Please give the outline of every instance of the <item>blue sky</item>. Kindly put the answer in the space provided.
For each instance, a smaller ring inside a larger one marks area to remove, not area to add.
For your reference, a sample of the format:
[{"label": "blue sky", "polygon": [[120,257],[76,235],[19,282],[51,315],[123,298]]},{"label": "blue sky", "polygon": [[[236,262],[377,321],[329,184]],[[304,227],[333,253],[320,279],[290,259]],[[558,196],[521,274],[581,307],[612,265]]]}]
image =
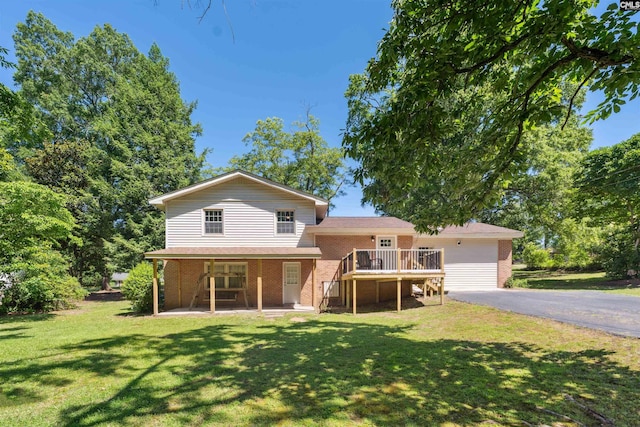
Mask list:
[{"label": "blue sky", "polygon": [[[96,25],[108,23],[121,32],[128,34],[139,50],[146,53],[153,42],[158,44],[180,82],[183,100],[199,102],[192,119],[202,124],[204,134],[197,139],[197,149],[212,148],[208,160],[214,167],[225,166],[231,156],[245,152],[247,148],[241,141],[245,134],[254,129],[257,120],[277,116],[289,124],[304,117],[305,105],[312,106],[312,112],[321,122],[321,134],[331,146],[339,146],[347,114],[346,100],[343,96],[350,74],[362,72],[371,57],[392,16],[389,0],[226,0],[227,17],[219,0],[214,0],[212,8],[199,24],[197,18],[202,12],[197,0],[191,0],[192,9],[184,0],[21,0],[0,2],[0,45],[10,49],[9,60],[13,54],[12,35],[18,22],[23,21],[29,9],[41,12],[61,30],[72,32],[76,38],[87,36]],[[623,107],[620,113],[593,125],[595,147],[618,143],[640,131],[639,99]],[[335,200],[336,208],[331,215],[373,215],[373,208],[360,206],[361,190],[353,186],[346,195]],[[11,71],[0,70],[0,81],[12,86]],[[587,97],[586,109],[600,102],[596,93]]]}]

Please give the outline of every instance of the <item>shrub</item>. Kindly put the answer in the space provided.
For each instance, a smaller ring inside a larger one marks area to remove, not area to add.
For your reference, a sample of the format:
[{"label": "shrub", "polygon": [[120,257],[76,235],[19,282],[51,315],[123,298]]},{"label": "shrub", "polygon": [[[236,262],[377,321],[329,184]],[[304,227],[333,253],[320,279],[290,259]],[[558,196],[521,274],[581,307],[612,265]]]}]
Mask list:
[{"label": "shrub", "polygon": [[615,230],[608,235],[601,249],[600,254],[601,263],[608,276],[614,278],[624,278],[640,270],[640,250],[635,247],[632,232],[626,228],[621,228]]},{"label": "shrub", "polygon": [[589,226],[589,219],[585,218],[579,221],[569,218],[562,220],[558,229],[558,235],[554,244],[554,248],[556,252],[553,257],[552,263],[554,267],[564,269],[581,269],[581,270],[598,266],[596,255],[603,242],[604,230],[602,227],[595,227]]},{"label": "shrub", "polygon": [[46,248],[30,248],[24,251],[11,263],[3,268],[2,279],[0,283],[0,314],[25,312],[48,311],[73,307],[75,302],[85,296],[86,292],[81,287],[78,281],[67,273],[68,264],[59,252]]},{"label": "shrub", "polygon": [[539,247],[533,243],[527,243],[523,251],[523,260],[529,269],[543,268],[547,268],[551,266],[552,262],[551,257],[548,251],[544,249]]},{"label": "shrub", "polygon": [[121,289],[123,296],[131,302],[133,310],[140,313],[148,313],[153,311],[153,268],[151,264],[147,262],[141,262],[134,267],[129,273],[128,277],[124,281]]},{"label": "shrub", "polygon": [[527,279],[516,279],[512,276],[510,276],[507,280],[504,285],[505,288],[528,288],[528,283]]}]

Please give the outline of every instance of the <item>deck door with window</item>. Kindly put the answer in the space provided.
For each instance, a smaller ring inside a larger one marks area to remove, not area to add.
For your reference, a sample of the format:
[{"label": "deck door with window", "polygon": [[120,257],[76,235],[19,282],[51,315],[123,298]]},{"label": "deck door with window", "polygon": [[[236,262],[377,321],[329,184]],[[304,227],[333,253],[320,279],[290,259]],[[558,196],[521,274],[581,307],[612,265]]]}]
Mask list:
[{"label": "deck door with window", "polygon": [[301,264],[298,262],[287,262],[283,264],[283,304],[299,304],[300,300]]},{"label": "deck door with window", "polygon": [[397,254],[395,250],[396,248],[396,236],[377,236],[377,258],[382,259],[382,270],[397,270]]}]

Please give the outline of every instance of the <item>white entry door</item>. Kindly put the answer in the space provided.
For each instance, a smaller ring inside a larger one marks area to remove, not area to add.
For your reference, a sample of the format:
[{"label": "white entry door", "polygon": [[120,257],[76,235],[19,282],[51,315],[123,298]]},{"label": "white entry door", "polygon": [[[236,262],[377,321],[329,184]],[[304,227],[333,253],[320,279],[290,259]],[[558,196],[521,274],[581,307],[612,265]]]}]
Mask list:
[{"label": "white entry door", "polygon": [[301,266],[299,262],[285,262],[283,265],[283,304],[300,304],[300,286]]},{"label": "white entry door", "polygon": [[397,240],[396,236],[377,236],[377,258],[381,259],[382,269],[385,270],[397,270],[397,257],[396,248]]}]

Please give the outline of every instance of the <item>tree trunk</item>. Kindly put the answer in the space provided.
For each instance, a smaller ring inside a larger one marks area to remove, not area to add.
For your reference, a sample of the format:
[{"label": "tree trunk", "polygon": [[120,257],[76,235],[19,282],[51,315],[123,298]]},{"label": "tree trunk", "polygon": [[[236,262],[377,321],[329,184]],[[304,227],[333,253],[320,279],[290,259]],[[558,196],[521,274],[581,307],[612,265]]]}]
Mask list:
[{"label": "tree trunk", "polygon": [[112,289],[110,286],[110,277],[107,275],[103,275],[102,280],[101,290],[106,291],[112,291]]}]

